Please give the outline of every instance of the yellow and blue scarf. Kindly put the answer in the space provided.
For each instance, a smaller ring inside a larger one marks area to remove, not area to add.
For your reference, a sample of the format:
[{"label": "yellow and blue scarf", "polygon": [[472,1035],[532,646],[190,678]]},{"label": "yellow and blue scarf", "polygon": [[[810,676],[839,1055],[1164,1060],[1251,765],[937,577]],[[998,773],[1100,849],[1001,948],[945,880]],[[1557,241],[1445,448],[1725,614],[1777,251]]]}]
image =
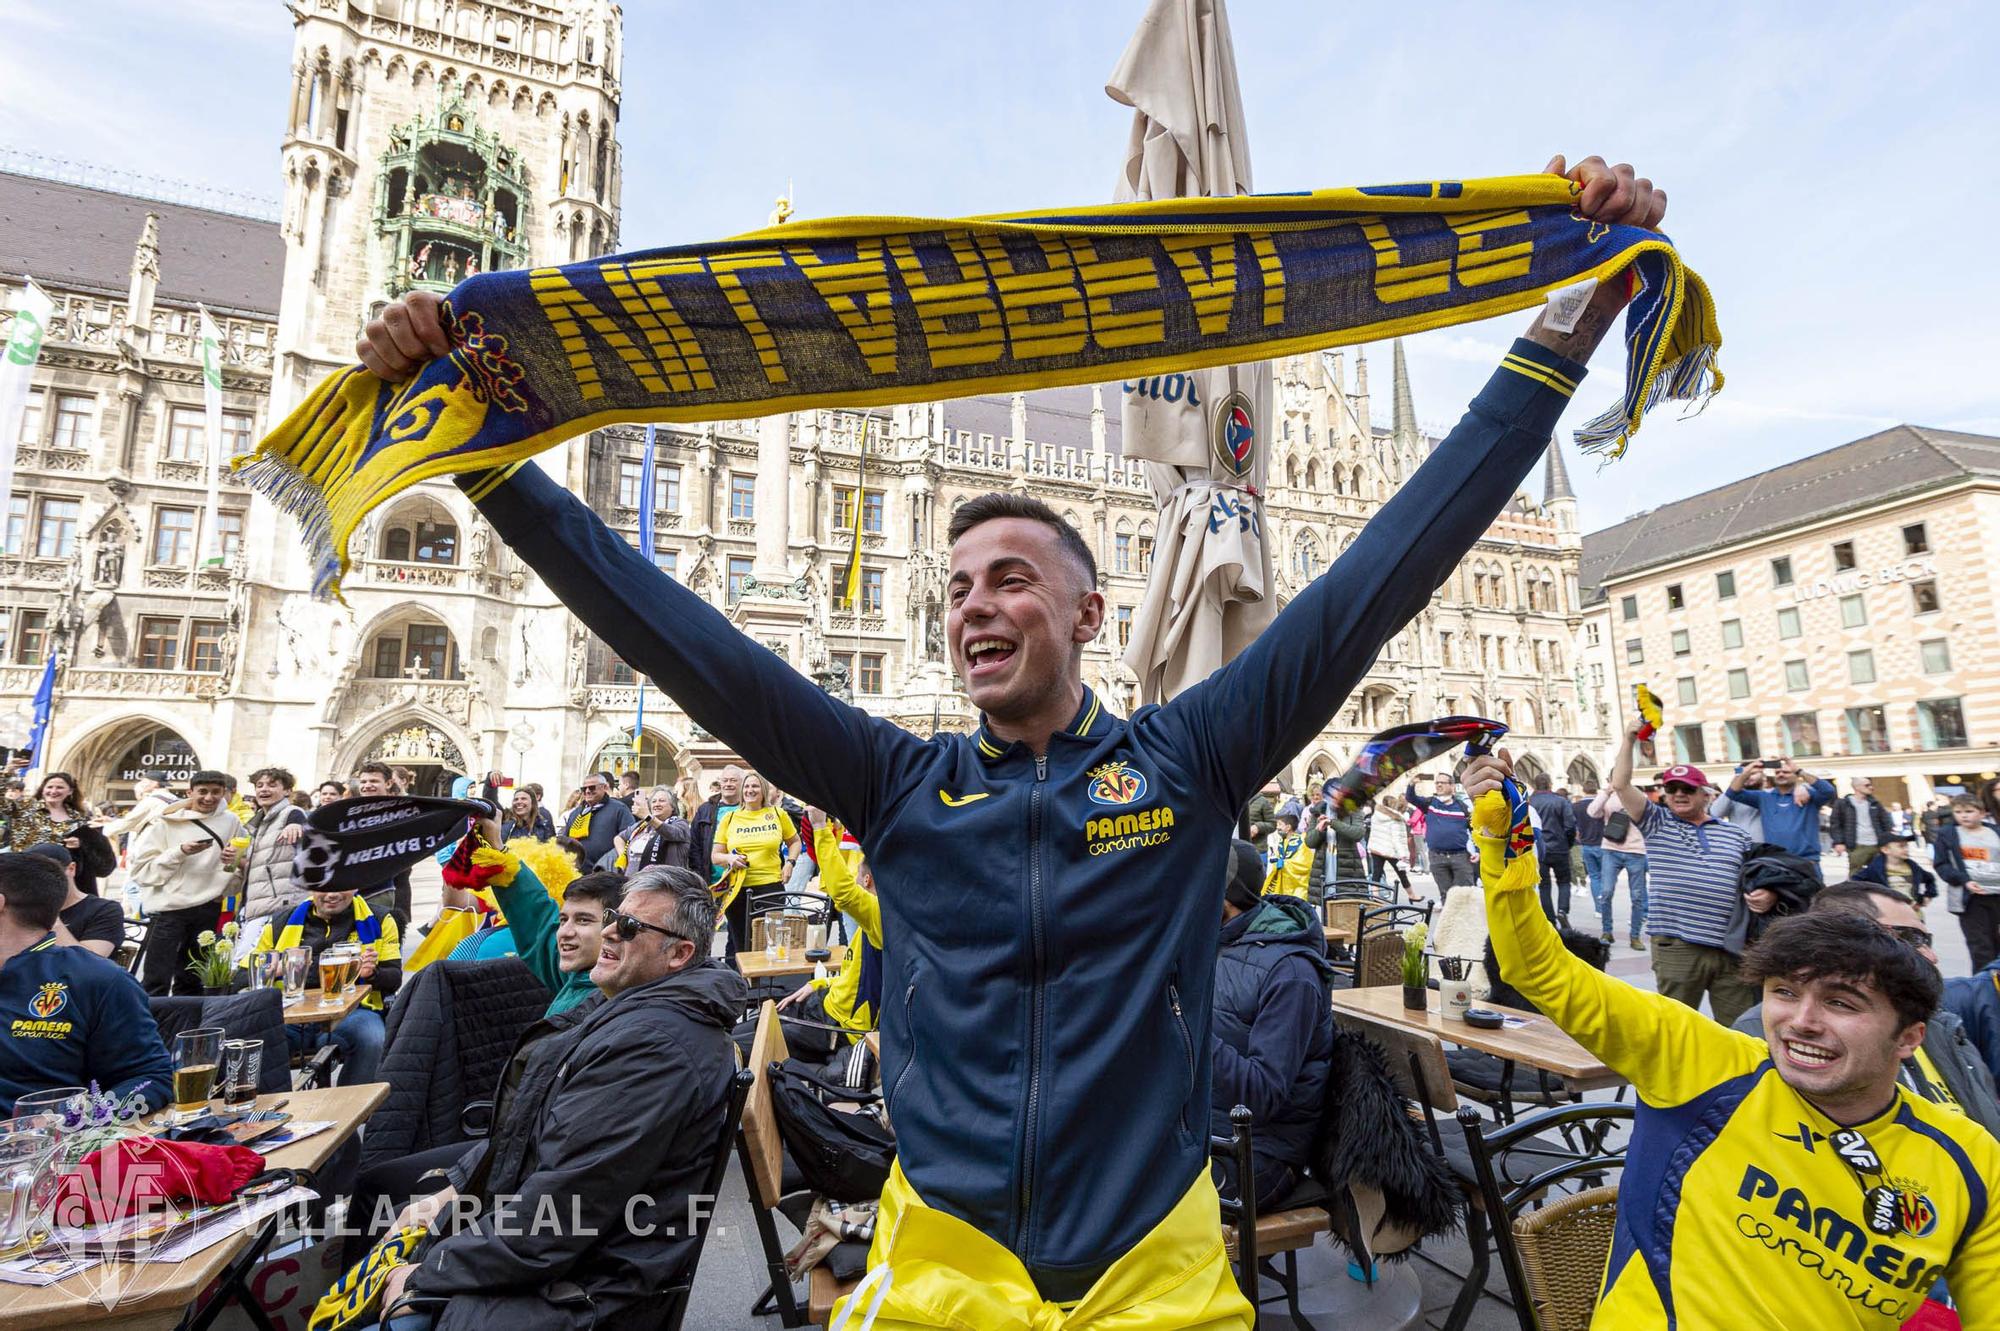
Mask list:
[{"label": "yellow and blue scarf", "polygon": [[[520,462],[577,434],[619,422],[695,422],[829,406],[865,406],[1088,383],[1274,357],[1465,323],[1536,305],[1569,285],[1631,273],[1638,293],[1627,312],[1628,369],[1622,402],[1578,433],[1585,448],[1618,454],[1648,408],[1665,399],[1699,400],[1722,385],[1713,359],[1721,341],[1708,291],[1662,235],[1574,218],[1576,185],[1543,175],[1231,197],[1172,199],[961,219],[859,218],[789,223],[732,239],[468,277],[450,293],[443,315],[454,350],[396,386],[355,365],[326,378],[241,466],[248,482],[298,519],[315,563],[316,591],[336,594],[353,533],[369,512],[426,477],[484,471],[469,488],[476,499]],[[1240,449],[1223,457],[1247,472],[1250,458]]]}]

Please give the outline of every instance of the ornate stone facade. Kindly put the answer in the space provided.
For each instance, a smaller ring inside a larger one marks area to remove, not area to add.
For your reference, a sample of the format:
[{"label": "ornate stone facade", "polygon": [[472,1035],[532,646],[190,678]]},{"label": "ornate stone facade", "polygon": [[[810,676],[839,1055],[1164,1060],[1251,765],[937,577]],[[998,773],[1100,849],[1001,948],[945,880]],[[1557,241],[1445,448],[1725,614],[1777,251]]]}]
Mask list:
[{"label": "ornate stone facade", "polygon": [[[207,301],[225,331],[232,442],[246,448],[321,375],[348,360],[356,333],[380,304],[414,285],[445,290],[473,264],[486,268],[575,260],[618,244],[620,11],[603,0],[296,5],[293,93],[282,136],[285,201],[274,223],[0,176],[0,189],[40,191],[96,229],[133,236],[130,271],[71,275],[24,255],[62,303],[38,372],[43,407],[21,449],[16,538],[0,561],[0,606],[8,612],[0,711],[24,701],[51,640],[68,660],[54,732],[54,766],[73,765],[91,797],[123,794],[135,745],[162,750],[177,735],[201,762],[240,772],[277,760],[308,782],[384,754],[440,784],[452,772],[498,768],[560,791],[633,724],[639,685],[496,539],[453,486],[430,483],[375,516],[358,536],[344,605],[315,604],[291,519],[225,481],[223,513],[233,524],[228,568],[197,569],[205,456],[187,433],[202,398],[190,341],[195,299]],[[1117,387],[893,407],[864,434],[859,413],[831,411],[660,431],[655,534],[660,565],[811,677],[919,733],[969,730],[976,721],[951,676],[944,647],[945,525],[958,502],[996,487],[1037,493],[1077,525],[1097,552],[1111,612],[1103,640],[1086,650],[1086,676],[1117,710],[1130,707],[1133,678],[1118,658],[1146,582],[1156,514],[1140,468],[1119,456]],[[1562,775],[1604,747],[1586,709],[1581,723],[1571,641],[1577,623],[1575,502],[1552,475],[1548,503],[1514,505],[1286,775],[1291,785],[1339,770],[1372,730],[1433,711],[1483,711],[1513,721],[1516,754]],[[1365,357],[1311,356],[1281,361],[1268,522],[1280,599],[1329,564],[1427,452],[1398,350],[1390,430],[1372,427]],[[643,431],[618,427],[575,441],[547,464],[636,545]],[[647,689],[643,769],[651,776],[706,768],[727,755],[656,690]],[[856,602],[845,602],[844,571],[859,530],[863,574]]]}]

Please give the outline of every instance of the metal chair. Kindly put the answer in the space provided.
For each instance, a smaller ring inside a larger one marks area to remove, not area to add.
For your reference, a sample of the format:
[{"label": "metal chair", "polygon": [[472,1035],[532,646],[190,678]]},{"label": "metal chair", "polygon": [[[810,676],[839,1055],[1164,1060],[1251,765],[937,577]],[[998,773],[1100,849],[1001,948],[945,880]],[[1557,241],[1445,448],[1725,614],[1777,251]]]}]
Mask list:
[{"label": "metal chair", "polygon": [[[1609,1174],[1622,1170],[1634,1108],[1619,1102],[1586,1102],[1543,1111],[1488,1133],[1475,1109],[1463,1107],[1455,1113],[1465,1137],[1479,1203],[1469,1214],[1468,1239],[1475,1265],[1446,1328],[1463,1328],[1489,1271],[1485,1229],[1490,1231],[1491,1245],[1498,1255],[1522,1331],[1543,1331],[1536,1318],[1534,1293],[1516,1241],[1522,1222],[1548,1201],[1550,1192],[1579,1179],[1599,1190]],[[1602,1255],[1590,1271],[1602,1275]],[[1622,1124],[1626,1139],[1613,1142]]]},{"label": "metal chair", "polygon": [[1433,905],[1426,903],[1421,905],[1403,904],[1372,905],[1363,908],[1358,918],[1357,940],[1351,972],[1351,986],[1357,988],[1401,984],[1401,957],[1405,932],[1419,923],[1429,924]]},{"label": "metal chair", "polygon": [[1316,1331],[1299,1306],[1300,1281],[1296,1251],[1313,1243],[1318,1235],[1333,1229],[1332,1202],[1316,1182],[1302,1181],[1268,1213],[1260,1213],[1255,1196],[1252,1112],[1240,1104],[1231,1110],[1231,1133],[1228,1137],[1210,1136],[1210,1157],[1229,1160],[1239,1196],[1218,1195],[1227,1252],[1236,1266],[1239,1286],[1255,1308],[1277,1300],[1261,1298],[1261,1278],[1270,1277],[1278,1286],[1295,1325],[1303,1331]]}]

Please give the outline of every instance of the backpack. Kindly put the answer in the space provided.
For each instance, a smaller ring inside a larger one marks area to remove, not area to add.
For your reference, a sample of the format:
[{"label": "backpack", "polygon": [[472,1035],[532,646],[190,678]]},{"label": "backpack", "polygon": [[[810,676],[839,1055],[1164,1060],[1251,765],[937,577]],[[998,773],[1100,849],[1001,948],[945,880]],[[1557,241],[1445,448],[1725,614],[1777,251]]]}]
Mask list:
[{"label": "backpack", "polygon": [[1623,841],[1629,836],[1633,824],[1629,814],[1621,808],[1614,811],[1605,819],[1602,836],[1604,840]]},{"label": "backpack", "polygon": [[882,1116],[880,1093],[843,1086],[836,1077],[796,1059],[788,1059],[769,1068],[770,1089],[781,1137],[808,1189],[837,1202],[875,1201],[880,1195],[895,1156],[895,1138]]}]

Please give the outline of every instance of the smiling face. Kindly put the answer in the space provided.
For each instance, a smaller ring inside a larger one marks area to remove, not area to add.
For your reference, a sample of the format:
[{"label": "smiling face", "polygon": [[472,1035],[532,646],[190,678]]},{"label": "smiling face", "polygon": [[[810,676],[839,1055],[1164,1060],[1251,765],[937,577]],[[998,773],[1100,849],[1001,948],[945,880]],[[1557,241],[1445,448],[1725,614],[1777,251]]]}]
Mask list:
[{"label": "smiling face", "polygon": [[964,533],[952,547],[947,633],[953,665],[975,707],[1002,724],[1031,721],[1073,708],[1081,697],[1080,648],[1097,637],[1104,615],[1103,595],[1088,585],[1074,559],[1063,550],[1059,534],[1043,522],[1005,516],[980,523]]},{"label": "smiling face", "polygon": [[739,769],[731,768],[724,771],[718,781],[720,800],[723,805],[735,805],[739,803],[741,794],[742,773]]},{"label": "smiling face", "polygon": [[1926,1027],[1921,1021],[1905,1027],[1888,999],[1871,982],[1824,976],[1806,981],[1777,977],[1764,981],[1763,1020],[1776,1071],[1789,1086],[1818,1103],[1881,1103],[1895,1084],[1901,1060],[1912,1054],[1921,1042]]},{"label": "smiling face", "polygon": [[673,793],[664,788],[658,788],[651,795],[648,806],[653,818],[664,820],[675,815],[675,803]]},{"label": "smiling face", "polygon": [[514,818],[519,821],[524,821],[532,816],[534,807],[532,795],[525,790],[518,790],[513,794],[510,804],[510,810]]},{"label": "smiling face", "polygon": [[316,891],[311,894],[314,914],[323,919],[331,920],[339,917],[350,908],[356,893],[353,889],[338,891]]},{"label": "smiling face", "polygon": [[345,789],[333,782],[321,783],[315,793],[315,806],[321,806],[346,797]]},{"label": "smiling face", "polygon": [[192,811],[203,816],[214,813],[222,804],[226,794],[225,788],[220,784],[204,782],[191,787],[189,793],[189,806]]},{"label": "smiling face", "polygon": [[579,788],[583,801],[590,804],[600,803],[608,797],[609,787],[601,777],[591,776],[581,782]]},{"label": "smiling face", "polygon": [[608,919],[600,931],[599,954],[589,973],[593,983],[610,996],[663,977],[689,965],[695,957],[695,945],[687,940],[656,931],[661,928],[673,929],[673,894],[661,891],[635,891],[625,897],[618,910],[656,928],[637,930],[635,938],[624,940]]},{"label": "smiling face", "polygon": [[1700,819],[1706,807],[1706,800],[1700,788],[1681,782],[1671,782],[1664,787],[1665,803],[1670,812],[1686,820],[1693,821]]},{"label": "smiling face", "polygon": [[58,809],[71,805],[74,801],[74,788],[66,777],[58,774],[50,774],[40,785],[39,794],[44,803],[51,809]]},{"label": "smiling face", "polygon": [[289,796],[289,791],[280,781],[268,776],[260,776],[252,782],[252,794],[255,805],[260,808],[266,808]]},{"label": "smiling face", "polygon": [[752,809],[763,808],[767,797],[766,788],[762,779],[755,772],[744,775],[740,783],[739,802],[741,807]]},{"label": "smiling face", "polygon": [[564,901],[558,911],[556,937],[558,968],[565,973],[589,972],[598,962],[603,935],[604,909],[601,902],[587,897],[579,896]]}]

